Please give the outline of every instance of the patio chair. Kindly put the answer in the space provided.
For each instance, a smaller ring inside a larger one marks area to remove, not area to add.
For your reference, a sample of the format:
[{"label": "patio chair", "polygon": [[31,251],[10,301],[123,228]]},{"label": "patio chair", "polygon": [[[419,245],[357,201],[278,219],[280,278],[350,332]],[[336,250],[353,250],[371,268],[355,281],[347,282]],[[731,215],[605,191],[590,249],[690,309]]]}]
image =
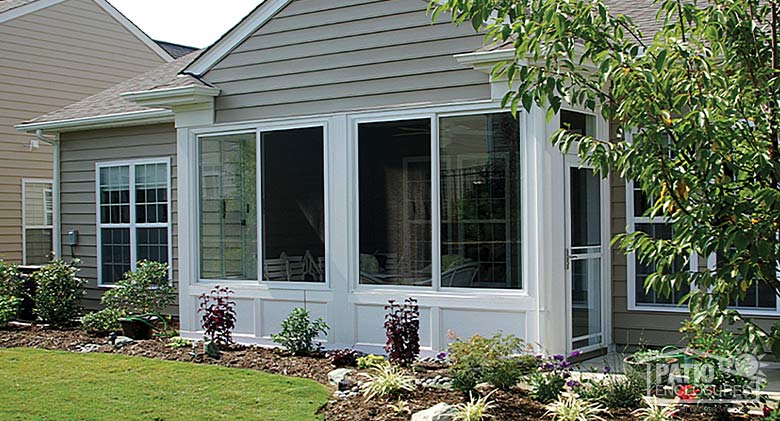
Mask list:
[{"label": "patio chair", "polygon": [[264,259],[264,276],[266,281],[284,281],[288,280],[287,257],[285,253],[282,253],[279,258]]}]

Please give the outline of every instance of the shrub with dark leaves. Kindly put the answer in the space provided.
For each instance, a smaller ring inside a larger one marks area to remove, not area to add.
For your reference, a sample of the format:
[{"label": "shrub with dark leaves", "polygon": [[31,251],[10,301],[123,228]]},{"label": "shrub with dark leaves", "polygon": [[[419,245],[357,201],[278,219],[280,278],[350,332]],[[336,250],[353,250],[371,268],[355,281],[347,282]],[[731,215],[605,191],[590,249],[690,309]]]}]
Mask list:
[{"label": "shrub with dark leaves", "polygon": [[235,327],[236,319],[235,302],[230,299],[233,292],[230,288],[217,285],[211,290],[210,294],[203,293],[199,298],[200,302],[198,313],[201,315],[201,326],[212,343],[223,345],[231,344],[233,342],[232,337],[232,332]]},{"label": "shrub with dark leaves", "polygon": [[390,361],[404,366],[409,366],[416,360],[420,352],[419,337],[419,309],[417,302],[414,298],[406,298],[403,305],[398,304],[393,300],[389,300],[389,304],[385,306],[386,314],[384,326],[386,330],[387,341],[385,349],[388,354]]},{"label": "shrub with dark leaves", "polygon": [[362,356],[362,353],[353,349],[340,349],[329,352],[332,364],[337,367],[356,367],[358,357]]}]

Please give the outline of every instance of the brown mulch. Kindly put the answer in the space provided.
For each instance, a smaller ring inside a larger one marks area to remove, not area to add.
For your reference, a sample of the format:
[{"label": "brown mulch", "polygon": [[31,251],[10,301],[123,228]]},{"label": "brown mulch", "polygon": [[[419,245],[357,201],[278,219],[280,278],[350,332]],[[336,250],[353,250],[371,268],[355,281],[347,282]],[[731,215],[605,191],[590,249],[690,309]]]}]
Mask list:
[{"label": "brown mulch", "polygon": [[[221,358],[215,360],[202,355],[202,350],[189,348],[175,349],[165,346],[165,339],[138,341],[118,349],[107,343],[107,339],[91,336],[78,329],[57,329],[39,325],[23,326],[16,325],[0,331],[0,348],[26,347],[75,352],[79,352],[79,347],[91,344],[99,345],[98,352],[118,354],[151,358],[258,370],[271,373],[312,379],[327,385],[327,373],[335,368],[326,357],[297,357],[276,349],[253,346],[234,345],[223,350]],[[410,419],[410,413],[398,414],[390,407],[398,401],[377,399],[366,401],[362,396],[344,400],[332,400],[319,411],[327,421],[401,421]],[[492,395],[494,421],[525,421],[544,419],[545,410],[542,405],[528,398],[524,391],[517,390],[509,392],[497,391]],[[411,413],[423,410],[442,402],[456,404],[469,400],[462,393],[438,388],[418,389],[402,397]],[[447,376],[447,367],[434,363],[423,363],[416,367],[416,375],[420,378],[431,378],[437,375]],[[607,419],[621,421],[636,420],[628,409],[609,412]],[[717,420],[716,414],[698,413],[686,413],[680,419],[692,421]],[[750,419],[732,415],[731,420]]]}]

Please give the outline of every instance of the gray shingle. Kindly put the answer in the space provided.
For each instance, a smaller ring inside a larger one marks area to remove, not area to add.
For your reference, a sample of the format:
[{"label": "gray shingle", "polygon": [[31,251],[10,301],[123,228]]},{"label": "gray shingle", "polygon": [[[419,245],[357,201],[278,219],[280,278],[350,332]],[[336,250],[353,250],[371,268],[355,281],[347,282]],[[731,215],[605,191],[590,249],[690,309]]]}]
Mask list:
[{"label": "gray shingle", "polygon": [[164,64],[157,68],[134,78],[128,80],[82,100],[24,123],[37,123],[58,121],[125,113],[147,110],[148,108],[123,99],[120,95],[124,93],[166,88],[193,86],[212,86],[190,75],[179,75],[179,72],[198,56],[198,50],[172,62]]}]

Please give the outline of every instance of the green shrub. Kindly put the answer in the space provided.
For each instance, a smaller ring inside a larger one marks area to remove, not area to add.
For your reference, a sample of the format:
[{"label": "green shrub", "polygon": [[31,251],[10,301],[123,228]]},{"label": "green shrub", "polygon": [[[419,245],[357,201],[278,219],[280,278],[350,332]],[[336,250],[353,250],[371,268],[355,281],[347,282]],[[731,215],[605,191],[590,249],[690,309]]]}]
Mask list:
[{"label": "green shrub", "polygon": [[375,367],[386,362],[385,358],[382,356],[371,354],[369,354],[362,357],[357,358],[357,367],[360,369],[366,369]]},{"label": "green shrub", "polygon": [[169,338],[165,346],[169,348],[175,349],[192,348],[194,343],[193,341],[180,337],[173,337]]},{"label": "green shrub", "polygon": [[0,328],[6,327],[10,321],[14,320],[18,312],[21,300],[15,297],[11,297],[5,296],[0,295]]},{"label": "green shrub", "polygon": [[531,389],[530,397],[536,401],[544,404],[552,402],[558,399],[563,392],[567,382],[566,378],[558,372],[536,372],[531,375],[528,382]]},{"label": "green shrub", "polygon": [[102,303],[108,308],[130,315],[153,315],[160,314],[169,306],[175,302],[176,290],[169,279],[169,269],[167,264],[150,261],[139,261],[135,271],[127,272],[122,280],[116,283],[115,287],[103,294]]},{"label": "green shrub", "polygon": [[76,276],[79,270],[75,265],[79,262],[67,263],[60,259],[56,259],[32,274],[32,278],[36,285],[36,292],[34,298],[34,312],[41,320],[60,326],[70,324],[77,318],[80,312],[78,303],[83,294],[83,288],[86,282],[85,280]]},{"label": "green shrub", "polygon": [[298,307],[292,310],[290,314],[282,323],[280,333],[271,335],[272,340],[281,345],[295,355],[308,355],[320,350],[320,345],[314,341],[321,334],[327,334],[330,326],[321,318],[311,321],[309,313],[306,309]]},{"label": "green shrub", "polygon": [[120,329],[119,319],[125,316],[125,313],[119,310],[108,308],[95,312],[90,313],[82,317],[82,327],[85,332],[92,334],[99,335],[117,331]]},{"label": "green shrub", "polygon": [[21,272],[19,270],[17,265],[5,262],[0,258],[0,296],[11,297],[15,297],[20,299],[26,295],[24,284]]},{"label": "green shrub", "polygon": [[450,368],[450,376],[453,380],[453,388],[466,392],[473,390],[478,383],[487,382],[493,386],[505,390],[512,388],[523,376],[528,374],[536,368],[536,357],[525,355],[517,355],[525,350],[524,341],[512,335],[503,335],[499,333],[490,338],[474,335],[467,341],[458,340],[450,345],[449,357],[452,364]]}]

